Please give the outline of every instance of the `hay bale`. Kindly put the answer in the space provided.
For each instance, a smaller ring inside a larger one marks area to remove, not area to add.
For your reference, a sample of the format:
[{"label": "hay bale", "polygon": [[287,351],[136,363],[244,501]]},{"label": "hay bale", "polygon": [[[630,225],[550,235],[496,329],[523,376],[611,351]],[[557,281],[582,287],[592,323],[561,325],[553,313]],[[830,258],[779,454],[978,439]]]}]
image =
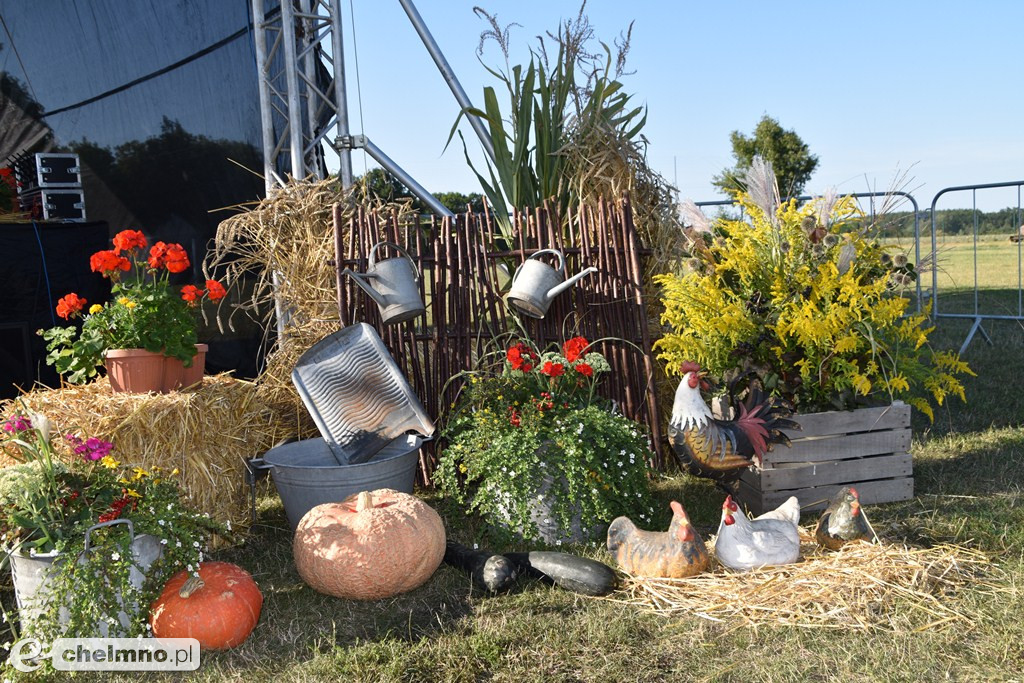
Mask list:
[{"label": "hay bale", "polygon": [[[127,467],[179,469],[181,487],[188,503],[240,531],[250,524],[249,491],[244,482],[244,459],[261,454],[288,435],[287,421],[281,419],[259,399],[256,384],[221,375],[206,377],[200,388],[163,394],[113,394],[105,378],[89,384],[58,389],[37,389],[0,405],[3,416],[28,410],[45,414],[51,421],[55,434],[79,434],[114,442],[113,456]],[[56,436],[51,440],[59,455],[69,460],[74,457],[65,440]],[[1,465],[13,462],[7,454],[0,454]]]}]

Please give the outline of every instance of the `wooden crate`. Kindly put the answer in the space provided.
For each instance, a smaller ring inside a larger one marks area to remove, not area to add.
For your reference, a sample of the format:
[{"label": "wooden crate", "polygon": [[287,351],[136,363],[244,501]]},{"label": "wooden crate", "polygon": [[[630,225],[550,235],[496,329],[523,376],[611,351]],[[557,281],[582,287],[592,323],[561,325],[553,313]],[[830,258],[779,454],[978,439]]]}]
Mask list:
[{"label": "wooden crate", "polygon": [[909,450],[911,442],[910,406],[898,401],[889,406],[793,416],[803,430],[787,432],[793,446],[778,445],[764,457],[762,467],[744,471],[738,483],[738,499],[756,515],[775,508],[790,496],[797,496],[804,511],[823,509],[829,500],[842,486],[854,485],[863,504],[883,503],[911,499],[913,495],[912,459]]}]

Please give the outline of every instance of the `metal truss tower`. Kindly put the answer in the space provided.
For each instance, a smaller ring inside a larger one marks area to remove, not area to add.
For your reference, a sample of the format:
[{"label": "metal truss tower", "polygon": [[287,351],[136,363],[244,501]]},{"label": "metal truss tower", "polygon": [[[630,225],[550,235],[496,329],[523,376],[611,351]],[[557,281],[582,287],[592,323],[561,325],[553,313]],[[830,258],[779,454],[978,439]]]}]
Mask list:
[{"label": "metal truss tower", "polygon": [[[324,178],[326,174],[322,143],[348,137],[348,120],[340,5],[339,0],[252,0],[254,39],[258,70],[265,179],[268,193],[282,181],[277,172],[278,168],[295,178]],[[339,175],[346,188],[353,182],[350,150],[341,149]]]}]

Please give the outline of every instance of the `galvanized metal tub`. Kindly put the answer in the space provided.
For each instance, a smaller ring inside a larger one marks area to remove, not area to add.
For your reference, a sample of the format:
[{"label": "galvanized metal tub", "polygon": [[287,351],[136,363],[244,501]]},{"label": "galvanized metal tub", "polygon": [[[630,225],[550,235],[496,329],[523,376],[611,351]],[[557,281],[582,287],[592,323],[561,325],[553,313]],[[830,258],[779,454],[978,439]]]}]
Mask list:
[{"label": "galvanized metal tub", "polygon": [[418,451],[425,439],[421,436],[409,434],[392,440],[368,462],[348,465],[338,465],[329,443],[321,438],[308,439],[280,445],[266,452],[263,457],[249,460],[254,469],[268,469],[284,505],[288,521],[294,531],[303,516],[312,508],[320,504],[341,501],[354,493],[381,488],[389,488],[412,494],[418,458]]}]

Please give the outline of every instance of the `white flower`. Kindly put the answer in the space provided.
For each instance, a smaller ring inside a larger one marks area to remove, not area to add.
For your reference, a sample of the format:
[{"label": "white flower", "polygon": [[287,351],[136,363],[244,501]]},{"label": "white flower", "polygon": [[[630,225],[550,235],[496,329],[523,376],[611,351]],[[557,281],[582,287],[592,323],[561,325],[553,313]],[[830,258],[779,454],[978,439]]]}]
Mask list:
[{"label": "white flower", "polygon": [[617,465],[621,468],[624,466],[622,461],[618,461]]},{"label": "white flower", "polygon": [[30,421],[32,428],[38,430],[43,441],[49,446],[50,441],[51,424],[49,419],[44,415],[40,413],[30,413]]},{"label": "white flower", "polygon": [[229,519],[226,523],[226,529],[229,531],[233,530],[232,529],[231,523]]},{"label": "white flower", "polygon": [[163,538],[159,540],[162,545],[166,545],[168,544],[168,540],[166,538]]},{"label": "white flower", "polygon": [[158,524],[161,526],[165,526],[166,523],[165,520],[160,519],[159,521],[158,519]]},{"label": "white flower", "polygon": [[201,563],[203,560],[204,555],[202,554],[204,553],[200,552],[198,554],[198,561]]},{"label": "white flower", "polygon": [[473,544],[473,549],[476,550],[479,548],[478,542]]},{"label": "white flower", "polygon": [[200,544],[198,541],[194,541],[193,543],[193,547],[198,549],[199,547],[200,549]]},{"label": "white flower", "polygon": [[176,547],[181,548],[182,546],[182,544],[180,540],[179,540],[177,541],[176,542]]},{"label": "white flower", "polygon": [[193,570],[193,566],[192,564],[188,564],[186,568],[187,568],[187,571],[192,572]]},{"label": "white flower", "polygon": [[557,539],[555,543],[556,546],[561,546],[562,544],[562,543],[561,539]]},{"label": "white flower", "polygon": [[169,511],[173,509],[173,504],[169,503],[168,502],[167,509]]},{"label": "white flower", "polygon": [[114,561],[118,561],[120,558],[120,554],[116,551],[111,554],[111,559]]}]

